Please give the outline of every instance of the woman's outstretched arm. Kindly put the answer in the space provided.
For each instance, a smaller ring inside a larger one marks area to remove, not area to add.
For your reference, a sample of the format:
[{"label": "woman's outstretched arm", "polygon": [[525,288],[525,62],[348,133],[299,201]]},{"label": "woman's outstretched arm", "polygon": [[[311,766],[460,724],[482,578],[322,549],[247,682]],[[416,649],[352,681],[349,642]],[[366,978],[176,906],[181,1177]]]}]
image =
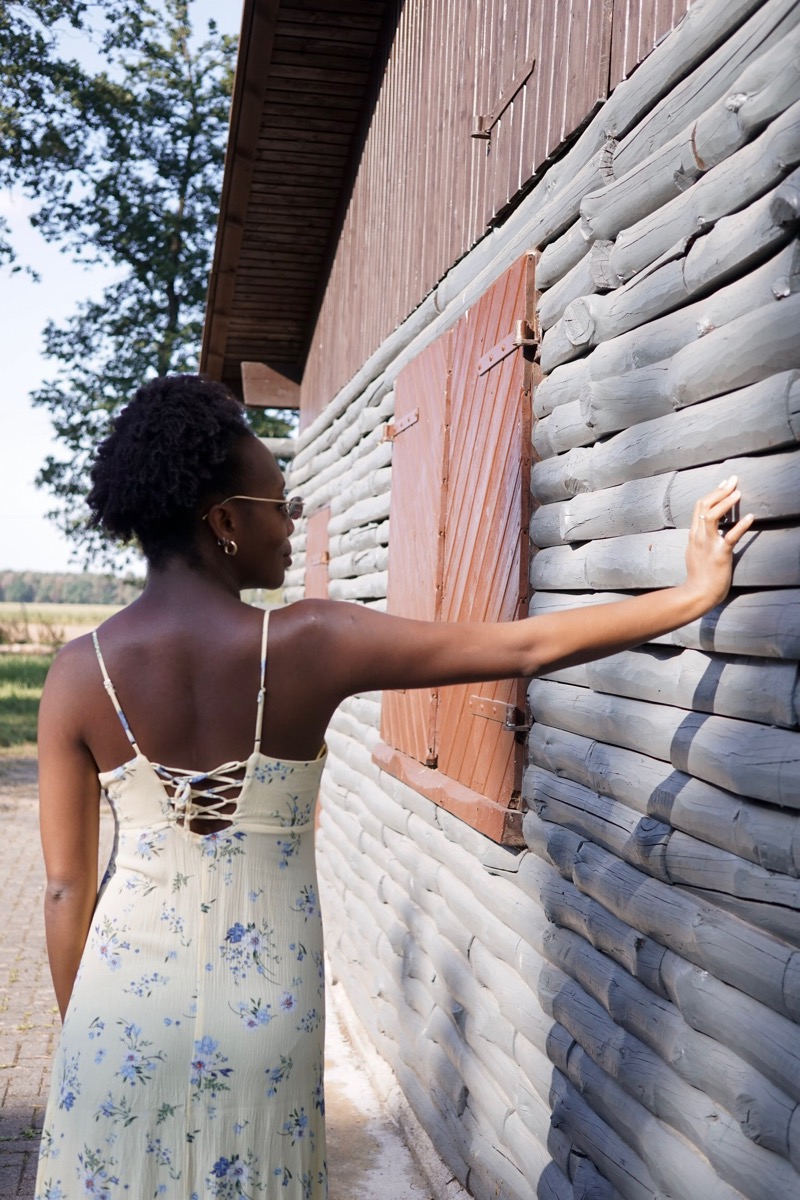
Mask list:
[{"label": "woman's outstretched arm", "polygon": [[315,610],[312,601],[309,606],[309,643],[314,643],[313,624],[319,622],[319,650],[330,665],[341,695],[379,688],[410,688],[533,675],[595,659],[642,644],[701,617],[725,598],[730,588],[734,547],[754,521],[750,513],[722,535],[718,524],[740,499],[734,476],[697,502],[688,536],[685,581],[680,585],[607,604],[586,606],[506,623],[445,623],[414,621],[375,612],[358,605],[324,604]]}]

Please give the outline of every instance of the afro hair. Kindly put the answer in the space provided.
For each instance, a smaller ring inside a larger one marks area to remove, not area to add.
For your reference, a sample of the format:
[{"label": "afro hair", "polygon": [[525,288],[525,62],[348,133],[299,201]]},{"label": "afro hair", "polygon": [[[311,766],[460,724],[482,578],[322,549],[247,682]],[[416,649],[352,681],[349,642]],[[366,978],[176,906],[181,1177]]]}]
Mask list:
[{"label": "afro hair", "polygon": [[235,489],[238,466],[235,448],[242,439],[254,436],[247,423],[242,405],[225,386],[188,374],[156,378],[138,389],[132,401],[114,419],[110,435],[99,445],[91,473],[92,486],[87,499],[91,515],[88,523],[123,541],[137,540],[150,564],[156,566],[174,556],[193,559],[199,506],[206,497]]}]

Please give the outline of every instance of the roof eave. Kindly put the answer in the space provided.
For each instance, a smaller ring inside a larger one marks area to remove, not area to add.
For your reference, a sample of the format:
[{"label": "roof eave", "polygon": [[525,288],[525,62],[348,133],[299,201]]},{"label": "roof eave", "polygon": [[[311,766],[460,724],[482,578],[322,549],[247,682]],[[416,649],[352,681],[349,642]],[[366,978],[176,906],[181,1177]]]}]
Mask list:
[{"label": "roof eave", "polygon": [[237,64],[232,95],[229,131],[213,260],[210,274],[200,358],[200,370],[213,380],[222,379],[229,322],[243,238],[245,220],[255,161],[263,104],[269,78],[280,0],[244,0]]}]

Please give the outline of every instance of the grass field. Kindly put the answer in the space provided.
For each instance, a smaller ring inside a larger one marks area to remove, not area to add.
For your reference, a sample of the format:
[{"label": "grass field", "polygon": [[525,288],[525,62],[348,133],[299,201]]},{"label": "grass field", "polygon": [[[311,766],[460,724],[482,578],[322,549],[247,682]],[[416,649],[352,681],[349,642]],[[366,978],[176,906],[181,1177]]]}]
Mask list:
[{"label": "grass field", "polygon": [[43,683],[52,658],[51,654],[1,654],[0,659],[0,747],[28,747],[35,741],[38,709]]},{"label": "grass field", "polygon": [[90,631],[119,609],[117,605],[47,604],[43,603],[23,604],[15,602],[0,602],[0,647],[26,645],[56,649],[73,638]]},{"label": "grass field", "polygon": [[55,651],[67,641],[89,631],[118,610],[118,606],[54,604],[24,604],[0,601],[0,657],[0,751],[14,749],[27,756],[34,754],[39,701],[45,677]]}]

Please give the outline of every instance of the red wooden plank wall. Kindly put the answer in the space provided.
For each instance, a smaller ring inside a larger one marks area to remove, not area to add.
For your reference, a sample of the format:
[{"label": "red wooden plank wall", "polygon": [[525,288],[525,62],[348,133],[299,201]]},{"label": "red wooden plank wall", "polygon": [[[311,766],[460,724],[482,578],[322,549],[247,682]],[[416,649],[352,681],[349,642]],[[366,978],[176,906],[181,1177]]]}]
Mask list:
[{"label": "red wooden plank wall", "polygon": [[307,519],[305,594],[306,599],[315,598],[328,599],[329,572],[328,564],[329,558],[329,533],[328,529],[331,511],[329,506],[321,509]]},{"label": "red wooden plank wall", "polygon": [[[464,252],[480,238],[488,225],[618,82],[684,14],[688,0],[524,0],[405,0],[396,26],[309,354],[302,390],[301,423],[307,425]],[[478,115],[491,113],[530,56],[536,56],[535,68],[494,125],[489,142],[471,138]]]}]

